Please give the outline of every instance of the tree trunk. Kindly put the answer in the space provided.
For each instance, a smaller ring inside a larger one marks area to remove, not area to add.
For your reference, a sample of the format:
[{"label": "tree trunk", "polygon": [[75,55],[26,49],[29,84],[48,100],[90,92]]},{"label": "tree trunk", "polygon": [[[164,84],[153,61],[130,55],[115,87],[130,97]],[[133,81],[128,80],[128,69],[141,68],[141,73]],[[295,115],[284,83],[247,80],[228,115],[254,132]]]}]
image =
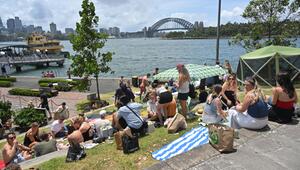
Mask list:
[{"label": "tree trunk", "polygon": [[98,100],[100,101],[100,95],[99,86],[98,79],[98,75],[94,76],[96,77],[96,81],[97,93]]}]

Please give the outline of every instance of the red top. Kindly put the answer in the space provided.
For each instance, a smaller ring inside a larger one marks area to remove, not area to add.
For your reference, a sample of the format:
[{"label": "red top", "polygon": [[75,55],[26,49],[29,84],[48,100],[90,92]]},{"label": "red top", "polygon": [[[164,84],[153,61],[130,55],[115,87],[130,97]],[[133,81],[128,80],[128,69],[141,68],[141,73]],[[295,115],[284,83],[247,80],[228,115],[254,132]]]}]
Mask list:
[{"label": "red top", "polygon": [[294,101],[290,101],[286,102],[278,100],[277,99],[276,106],[277,107],[283,109],[292,109],[294,106]]}]

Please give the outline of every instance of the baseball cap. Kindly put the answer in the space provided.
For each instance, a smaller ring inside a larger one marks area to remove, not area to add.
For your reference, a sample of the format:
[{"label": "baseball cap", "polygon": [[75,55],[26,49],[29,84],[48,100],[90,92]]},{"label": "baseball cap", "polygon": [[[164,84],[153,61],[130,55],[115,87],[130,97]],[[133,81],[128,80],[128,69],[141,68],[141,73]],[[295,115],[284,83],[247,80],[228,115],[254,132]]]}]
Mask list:
[{"label": "baseball cap", "polygon": [[107,110],[102,110],[99,112],[100,116],[105,116],[107,112],[105,111]]}]

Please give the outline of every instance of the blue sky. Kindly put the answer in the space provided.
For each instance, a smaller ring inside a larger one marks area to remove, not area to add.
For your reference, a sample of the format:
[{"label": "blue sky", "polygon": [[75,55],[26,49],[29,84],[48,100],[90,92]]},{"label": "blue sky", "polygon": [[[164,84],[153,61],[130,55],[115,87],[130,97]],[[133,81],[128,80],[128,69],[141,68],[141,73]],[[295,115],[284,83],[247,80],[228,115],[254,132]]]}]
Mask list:
[{"label": "blue sky", "polygon": [[[217,16],[218,0],[92,0],[95,4],[97,14],[100,18],[100,23],[99,27],[111,27],[115,26],[120,27],[121,31],[137,31],[146,26],[150,26],[157,21],[166,17],[177,17],[185,19],[193,23],[196,21],[203,21],[205,26],[216,26],[217,22]],[[0,0],[0,16],[5,26],[7,19],[15,16],[19,16],[23,23],[23,25],[29,25],[31,24],[43,26],[44,30],[49,30],[49,24],[52,22],[56,23],[58,28],[64,30],[65,27],[75,27],[75,23],[79,20],[78,12],[81,8],[81,0]],[[250,0],[222,0],[222,16],[221,21],[222,23],[233,22],[247,22],[240,16]]]}]

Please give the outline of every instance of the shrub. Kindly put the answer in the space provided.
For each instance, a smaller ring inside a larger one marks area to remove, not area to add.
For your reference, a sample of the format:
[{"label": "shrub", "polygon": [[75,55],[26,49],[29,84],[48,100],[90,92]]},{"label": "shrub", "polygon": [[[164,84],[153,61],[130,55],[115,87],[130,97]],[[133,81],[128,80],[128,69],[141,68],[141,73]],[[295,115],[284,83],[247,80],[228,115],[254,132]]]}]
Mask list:
[{"label": "shrub", "polygon": [[2,122],[3,123],[4,123],[9,119],[11,119],[12,114],[13,116],[13,111],[11,109],[11,102],[7,101],[0,101],[0,118]]},{"label": "shrub", "polygon": [[84,111],[85,112],[90,110],[91,108],[92,102],[88,100],[84,100],[76,104],[76,107],[77,111],[81,111],[80,112]]},{"label": "shrub", "polygon": [[36,97],[40,96],[40,94],[39,90],[34,90],[26,88],[14,88],[10,90],[9,89],[9,94],[14,95],[29,96],[36,96]]},{"label": "shrub", "polygon": [[84,100],[76,104],[76,107],[77,111],[83,112],[87,112],[91,110],[92,109],[100,108],[106,106],[110,105],[109,104],[107,101],[103,100],[99,101],[100,100],[93,100],[95,101],[89,100]]},{"label": "shrub", "polygon": [[42,87],[48,87],[50,85],[47,83],[39,83],[39,86]]},{"label": "shrub", "polygon": [[59,86],[54,86],[54,89],[60,91],[69,91],[73,88],[72,87],[68,86],[63,86],[57,85]]},{"label": "shrub", "polygon": [[37,122],[41,125],[47,124],[47,120],[46,118],[45,111],[43,110],[32,108],[23,108],[15,113],[15,117],[14,120],[15,124],[16,124],[22,128],[24,128],[25,129],[30,127],[33,122]]},{"label": "shrub", "polygon": [[5,81],[16,82],[16,77],[8,77],[0,76],[0,81]]},{"label": "shrub", "polygon": [[11,81],[8,81],[0,80],[0,87],[11,87],[13,85]]},{"label": "shrub", "polygon": [[[52,79],[45,78],[40,80],[39,79],[39,83],[40,87],[48,87],[49,84],[58,83],[58,85],[56,86],[54,86],[55,89],[59,91],[70,91],[74,86],[78,85],[78,82],[76,81],[70,81],[63,79],[56,79],[50,78]],[[59,85],[60,84],[65,84],[63,85]]]}]

